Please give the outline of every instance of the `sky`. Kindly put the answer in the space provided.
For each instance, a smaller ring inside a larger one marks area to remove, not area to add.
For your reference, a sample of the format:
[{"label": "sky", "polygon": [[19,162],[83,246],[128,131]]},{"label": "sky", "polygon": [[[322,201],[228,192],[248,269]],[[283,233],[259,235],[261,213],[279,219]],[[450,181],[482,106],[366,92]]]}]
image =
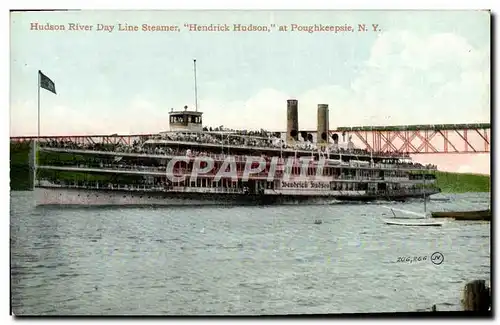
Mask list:
[{"label": "sky", "polygon": [[[11,14],[11,103],[10,108],[11,136],[37,135],[37,70],[41,71],[55,82],[57,96],[44,90],[40,92],[41,135],[156,133],[168,129],[168,113],[171,108],[194,107],[193,59],[197,59],[198,108],[204,112],[204,124],[208,126],[224,125],[229,128],[286,130],[286,100],[291,98],[299,100],[299,129],[316,130],[317,103],[329,104],[330,111],[330,129],[340,126],[470,123],[490,123],[490,13],[485,11],[81,11],[69,12],[17,12]],[[432,155],[416,155],[415,160],[436,164],[443,170],[490,174],[490,154]],[[274,25],[270,32],[198,32],[186,30],[185,24]],[[292,24],[307,26],[314,24],[352,26],[353,32],[318,32],[290,31]],[[178,25],[179,31],[168,32],[118,31],[119,25]],[[66,31],[31,30],[32,23],[65,25]],[[93,26],[91,31],[69,31],[69,23]],[[113,31],[97,31],[99,25],[115,26]],[[358,24],[366,24],[367,32],[358,31]],[[279,26],[288,26],[288,31],[279,31]]]}]

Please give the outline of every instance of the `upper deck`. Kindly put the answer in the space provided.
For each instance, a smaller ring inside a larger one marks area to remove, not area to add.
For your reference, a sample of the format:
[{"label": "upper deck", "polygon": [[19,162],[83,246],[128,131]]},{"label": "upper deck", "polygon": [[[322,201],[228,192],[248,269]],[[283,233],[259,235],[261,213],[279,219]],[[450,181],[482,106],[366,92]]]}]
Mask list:
[{"label": "upper deck", "polygon": [[402,160],[387,156],[372,159],[374,164],[370,164],[370,156],[360,156],[351,150],[342,148],[337,151],[332,150],[329,154],[323,154],[317,150],[280,149],[275,147],[224,145],[209,143],[202,143],[169,139],[160,139],[148,142],[150,146],[137,143],[131,146],[125,145],[79,144],[58,142],[41,144],[40,150],[48,152],[58,152],[92,156],[98,158],[114,157],[120,161],[134,161],[138,159],[162,160],[188,156],[194,159],[199,156],[210,157],[216,161],[222,161],[231,156],[238,162],[245,162],[247,156],[262,156],[267,161],[274,157],[278,158],[283,161],[288,157],[294,157],[298,160],[302,157],[311,157],[316,162],[322,159],[327,159],[333,164],[343,168],[368,169],[383,169],[428,170],[436,170],[436,165],[425,165],[405,159]]},{"label": "upper deck", "polygon": [[318,127],[316,132],[305,131],[300,129],[298,125],[298,100],[287,100],[287,133],[272,132],[261,129],[257,131],[239,130],[228,129],[221,126],[213,129],[204,127],[202,121],[202,112],[196,110],[189,110],[188,106],[184,106],[184,110],[170,111],[169,118],[170,131],[141,137],[131,145],[101,144],[82,144],[58,142],[46,142],[42,146],[46,147],[66,149],[74,149],[93,152],[109,152],[118,156],[126,154],[131,157],[148,156],[153,160],[160,156],[167,158],[168,151],[174,150],[185,155],[188,149],[193,155],[215,155],[219,154],[242,157],[249,156],[257,156],[286,158],[291,157],[311,157],[315,160],[326,159],[332,159],[341,162],[349,162],[353,160],[374,166],[381,164],[394,167],[407,166],[411,169],[435,169],[435,166],[430,167],[412,163],[409,154],[401,152],[375,152],[357,148],[351,140],[351,135],[345,133],[328,135],[328,126],[329,116],[327,104],[318,104]]},{"label": "upper deck", "polygon": [[295,153],[303,155],[307,154],[342,155],[346,158],[351,157],[363,160],[406,159],[411,160],[410,156],[404,153],[382,152],[369,152],[368,150],[356,148],[352,142],[336,143],[324,143],[318,144],[310,140],[300,140],[286,143],[279,132],[270,132],[262,130],[260,131],[212,131],[190,132],[165,132],[148,138],[141,144],[147,148],[152,146],[171,145],[198,148],[201,150],[214,151],[257,151],[271,155],[280,155],[280,153]]}]

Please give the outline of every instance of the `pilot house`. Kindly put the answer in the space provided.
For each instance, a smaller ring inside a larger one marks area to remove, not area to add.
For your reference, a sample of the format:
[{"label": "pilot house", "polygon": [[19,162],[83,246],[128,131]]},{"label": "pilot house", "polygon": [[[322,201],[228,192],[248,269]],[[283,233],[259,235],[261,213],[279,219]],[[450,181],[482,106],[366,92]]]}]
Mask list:
[{"label": "pilot house", "polygon": [[202,131],[203,127],[202,120],[202,112],[194,111],[189,111],[187,106],[184,106],[184,111],[174,111],[173,108],[169,114],[170,122],[169,120],[170,131]]}]

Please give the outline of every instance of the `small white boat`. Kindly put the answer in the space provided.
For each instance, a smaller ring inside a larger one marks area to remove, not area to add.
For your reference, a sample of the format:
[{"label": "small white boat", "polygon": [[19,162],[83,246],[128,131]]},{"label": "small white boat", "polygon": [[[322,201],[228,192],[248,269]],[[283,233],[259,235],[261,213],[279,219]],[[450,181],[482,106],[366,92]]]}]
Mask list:
[{"label": "small white boat", "polygon": [[[401,209],[392,208],[385,206],[383,207],[390,209],[394,217],[393,219],[385,219],[384,222],[389,225],[408,226],[442,226],[444,222],[438,222],[433,220],[429,218],[426,207],[426,202],[425,191],[423,196],[424,200],[424,212],[420,213]],[[394,211],[395,210],[408,214],[414,215],[420,218],[398,218]],[[425,184],[425,178],[424,180],[424,186]]]},{"label": "small white boat", "polygon": [[442,226],[444,222],[426,221],[411,221],[407,219],[406,220],[400,219],[385,219],[384,222],[389,225],[408,226]]},{"label": "small white boat", "polygon": [[[395,218],[389,219],[384,219],[384,222],[389,225],[408,226],[443,226],[444,222],[435,221],[429,218],[426,213],[419,213],[405,210],[386,207],[386,208],[390,209]],[[414,218],[400,217],[396,216],[395,210],[399,211],[405,214],[409,214],[414,215],[419,217]]]}]

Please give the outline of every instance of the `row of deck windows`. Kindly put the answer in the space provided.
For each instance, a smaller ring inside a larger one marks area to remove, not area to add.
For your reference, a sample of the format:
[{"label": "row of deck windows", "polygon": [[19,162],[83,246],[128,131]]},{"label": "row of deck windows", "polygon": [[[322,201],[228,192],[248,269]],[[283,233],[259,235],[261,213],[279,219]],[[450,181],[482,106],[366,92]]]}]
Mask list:
[{"label": "row of deck windows", "polygon": [[189,123],[202,124],[202,118],[199,116],[170,116],[170,123]]}]

